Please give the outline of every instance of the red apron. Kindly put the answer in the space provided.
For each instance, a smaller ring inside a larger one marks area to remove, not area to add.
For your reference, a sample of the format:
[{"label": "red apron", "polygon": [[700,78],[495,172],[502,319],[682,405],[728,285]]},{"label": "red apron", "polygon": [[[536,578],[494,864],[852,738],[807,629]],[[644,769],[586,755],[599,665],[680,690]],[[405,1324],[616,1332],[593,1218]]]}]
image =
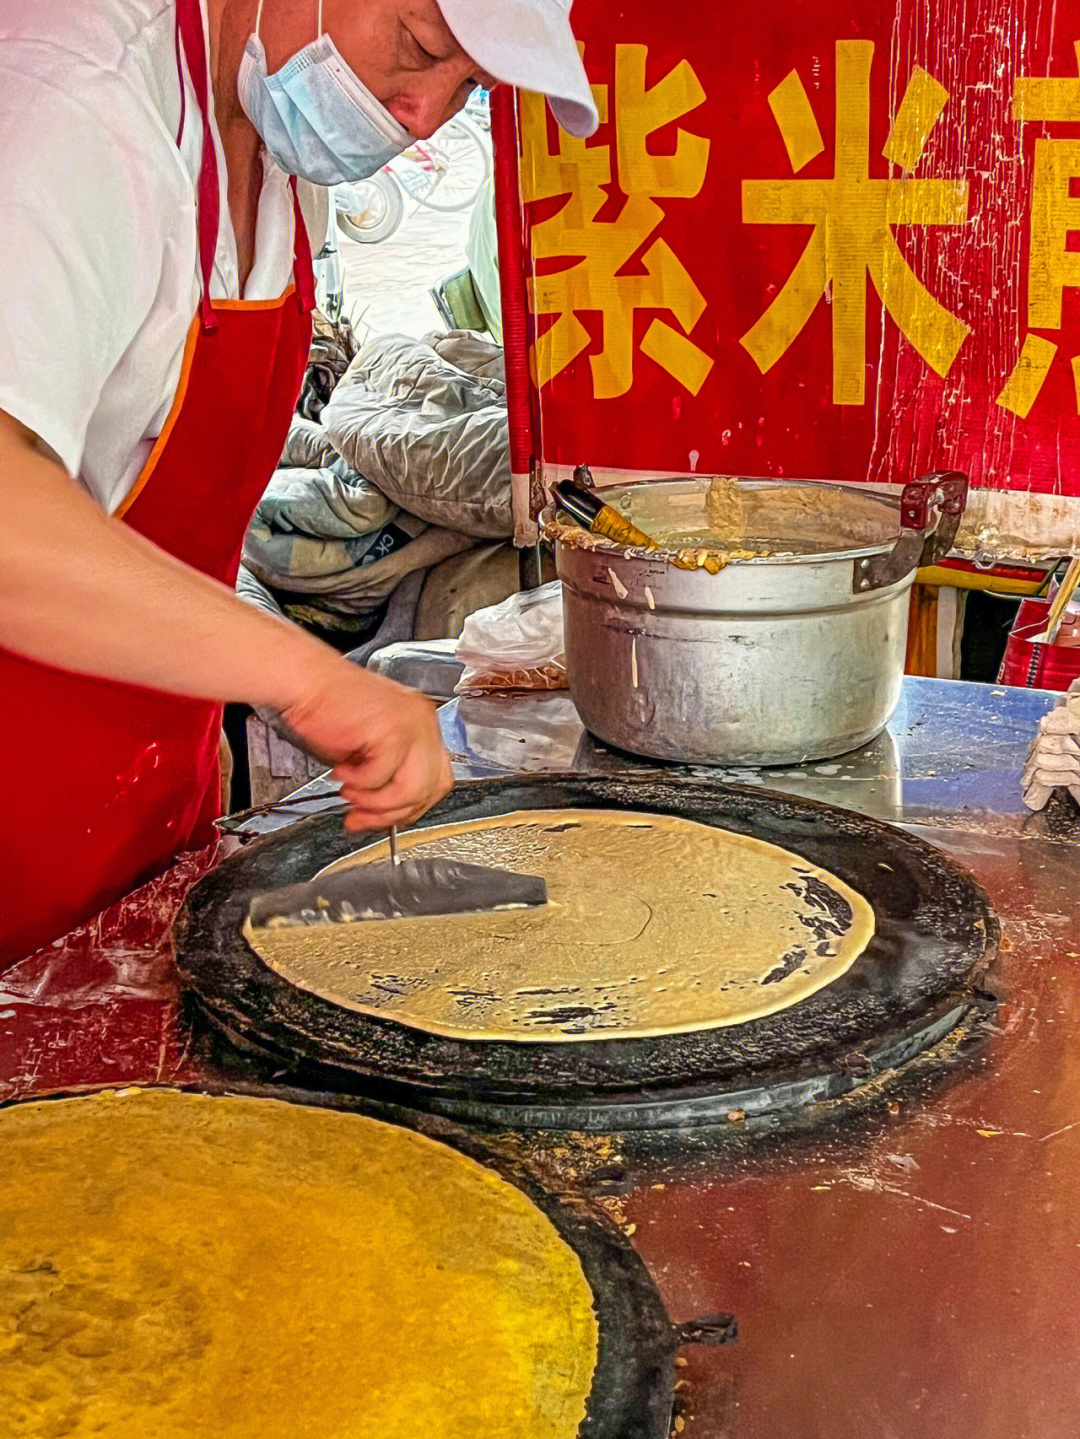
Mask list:
[{"label": "red apron", "polygon": [[[208,844],[220,807],[219,748],[222,706],[59,671],[0,650],[0,752],[4,759],[5,822],[0,833],[0,966],[61,936],[167,866],[178,852]],[[209,287],[219,228],[219,176],[210,125],[207,62],[199,0],[177,0],[178,57],[182,45],[198,101],[204,142],[198,186],[198,234],[202,300],[188,337],[177,394],[165,425],[121,513],[123,520],[169,553],[230,586],[235,582],[246,527],[282,451],[308,357],[314,296],[310,248],[295,192],[295,283],[279,300],[210,302]],[[169,634],[147,632],[146,645],[169,645]]]}]

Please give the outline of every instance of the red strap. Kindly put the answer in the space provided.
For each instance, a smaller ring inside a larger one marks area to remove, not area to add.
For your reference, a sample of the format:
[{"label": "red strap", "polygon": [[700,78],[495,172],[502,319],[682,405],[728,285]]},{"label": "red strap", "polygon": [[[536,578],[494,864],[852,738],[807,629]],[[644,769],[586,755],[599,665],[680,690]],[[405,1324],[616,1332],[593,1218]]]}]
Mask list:
[{"label": "red strap", "polygon": [[181,145],[186,117],[186,88],[182,58],[179,12],[177,13],[174,37],[176,65],[179,85],[180,113],[175,140],[178,147]]},{"label": "red strap", "polygon": [[310,313],[315,307],[315,292],[312,256],[306,224],[298,198],[296,177],[292,176],[290,182],[293,196],[294,216],[294,274],[296,282],[298,299],[303,313]]},{"label": "red strap", "polygon": [[[220,221],[220,195],[217,160],[210,119],[207,55],[199,0],[177,0],[177,54],[182,44],[200,112],[202,131],[202,155],[197,187],[197,214],[199,261],[202,284],[200,311],[203,330],[211,332],[217,329],[217,321],[210,298],[210,285],[216,253]],[[315,308],[315,291],[311,249],[305,221],[299,203],[295,176],[290,178],[295,216],[294,269],[298,299],[303,312],[308,313]],[[185,89],[181,72],[181,130],[183,125]]]},{"label": "red strap", "polygon": [[495,206],[497,219],[497,237],[509,430],[510,467],[513,474],[527,476],[533,470],[538,422],[535,404],[536,394],[529,372],[528,360],[532,327],[527,294],[528,263],[526,258],[518,157],[519,151],[517,91],[501,85],[491,95],[491,132],[494,149]]},{"label": "red strap", "polygon": [[197,185],[197,215],[199,260],[202,283],[200,310],[204,331],[216,331],[217,323],[210,297],[210,288],[220,224],[220,197],[217,159],[210,119],[208,68],[200,0],[177,0],[177,26],[200,112],[202,131],[201,165]]}]

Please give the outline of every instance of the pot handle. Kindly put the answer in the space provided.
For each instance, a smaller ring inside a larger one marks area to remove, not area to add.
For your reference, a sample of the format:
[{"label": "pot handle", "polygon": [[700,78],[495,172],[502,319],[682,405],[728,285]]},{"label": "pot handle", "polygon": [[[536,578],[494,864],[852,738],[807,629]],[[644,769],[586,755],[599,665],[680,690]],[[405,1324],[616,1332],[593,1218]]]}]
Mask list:
[{"label": "pot handle", "polygon": [[863,593],[888,586],[904,578],[919,566],[934,564],[949,551],[956,534],[966,503],[968,491],[968,478],[958,471],[933,473],[909,482],[902,491],[900,502],[901,534],[893,548],[883,554],[854,561],[852,589],[855,593]]}]

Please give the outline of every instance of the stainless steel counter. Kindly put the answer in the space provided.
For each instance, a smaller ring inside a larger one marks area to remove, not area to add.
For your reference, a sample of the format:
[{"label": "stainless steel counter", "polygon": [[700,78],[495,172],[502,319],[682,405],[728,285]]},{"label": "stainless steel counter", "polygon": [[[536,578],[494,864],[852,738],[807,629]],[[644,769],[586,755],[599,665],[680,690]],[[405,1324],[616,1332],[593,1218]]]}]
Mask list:
[{"label": "stainless steel counter", "polygon": [[[1024,812],[1018,782],[1026,751],[1041,716],[1054,704],[1056,696],[1050,693],[908,677],[905,681],[900,704],[886,731],[865,748],[832,761],[780,769],[669,767],[688,774],[761,785],[854,809],[898,824],[956,812],[1020,816]],[[529,695],[464,697],[440,710],[441,729],[461,777],[489,776],[509,771],[545,772],[567,770],[596,773],[655,765],[608,749],[587,735],[566,692]]]},{"label": "stainless steel counter", "polygon": [[[938,823],[945,814],[1012,816],[1017,826],[1027,815],[1020,798],[1019,775],[1040,718],[1057,701],[1054,693],[907,677],[904,682],[900,703],[886,731],[863,749],[834,760],[790,768],[667,766],[665,771],[759,785],[840,805],[895,824]],[[441,707],[439,723],[459,780],[513,773],[571,772],[594,773],[657,768],[656,763],[608,749],[587,734],[566,691],[461,697]],[[319,795],[331,807],[337,787],[325,776],[303,787],[274,813],[245,821],[240,828],[247,834],[268,833],[320,808]],[[424,670],[416,668],[411,678],[423,688]],[[1035,833],[1041,826],[1034,819],[1027,828]]]}]

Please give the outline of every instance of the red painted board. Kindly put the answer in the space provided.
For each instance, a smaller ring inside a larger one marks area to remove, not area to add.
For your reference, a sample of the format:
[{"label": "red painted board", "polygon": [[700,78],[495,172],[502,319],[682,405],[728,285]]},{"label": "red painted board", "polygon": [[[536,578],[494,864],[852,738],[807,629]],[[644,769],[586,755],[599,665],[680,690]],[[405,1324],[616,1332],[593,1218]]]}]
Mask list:
[{"label": "red painted board", "polygon": [[885,7],[863,0],[763,0],[750,7],[629,0],[576,0],[573,16],[605,122],[587,143],[562,137],[536,97],[520,96],[521,157],[540,458],[545,468],[581,463],[630,471],[774,474],[896,483],[933,468],[960,468],[979,486],[1080,496],[1080,2],[907,0]]}]

